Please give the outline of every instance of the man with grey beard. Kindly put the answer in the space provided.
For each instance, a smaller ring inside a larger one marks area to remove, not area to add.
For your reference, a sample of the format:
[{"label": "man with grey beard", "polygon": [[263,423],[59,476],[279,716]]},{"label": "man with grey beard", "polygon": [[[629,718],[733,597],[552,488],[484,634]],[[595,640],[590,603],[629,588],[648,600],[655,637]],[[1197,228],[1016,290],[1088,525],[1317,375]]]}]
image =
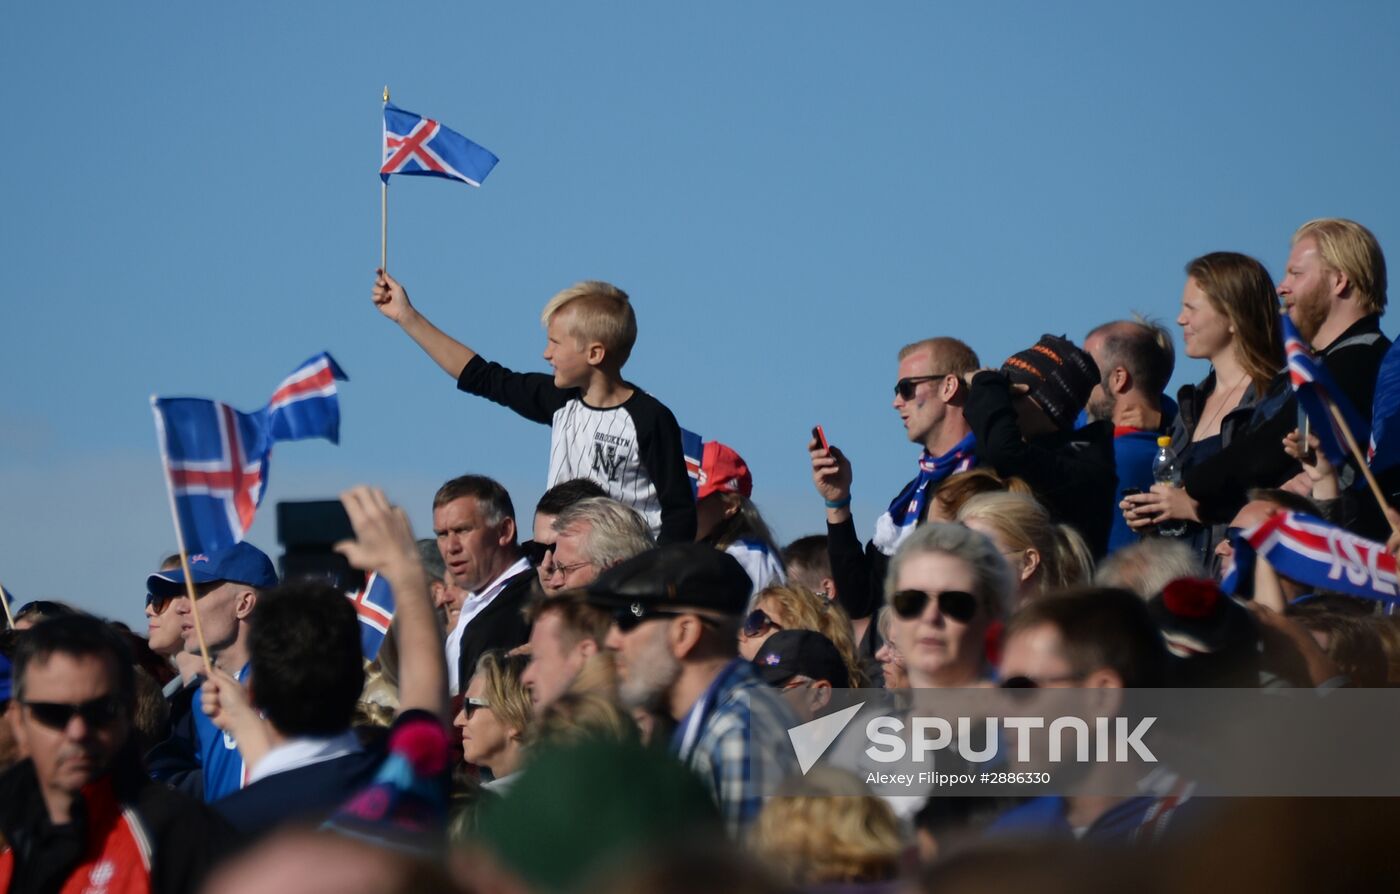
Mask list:
[{"label": "man with grey beard", "polygon": [[587,589],[587,600],[610,611],[615,619],[605,644],[616,656],[621,698],[629,707],[661,710],[678,723],[671,750],[707,783],[733,835],[738,836],[758,816],[763,794],[793,770],[786,729],[797,723],[788,706],[737,653],[737,632],[752,586],[748,576],[736,559],[708,545],[670,544],[638,555],[602,573]]}]

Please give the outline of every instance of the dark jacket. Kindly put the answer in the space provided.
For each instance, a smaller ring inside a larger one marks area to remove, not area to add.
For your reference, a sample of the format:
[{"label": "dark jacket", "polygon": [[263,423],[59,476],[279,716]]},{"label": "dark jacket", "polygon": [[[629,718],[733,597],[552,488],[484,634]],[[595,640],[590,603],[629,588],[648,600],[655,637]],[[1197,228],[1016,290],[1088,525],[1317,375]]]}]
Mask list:
[{"label": "dark jacket", "polygon": [[1028,483],[1056,522],[1068,524],[1081,534],[1096,559],[1105,555],[1116,502],[1116,477],[1112,422],[1098,421],[1072,431],[1063,431],[1023,438],[1009,391],[1009,380],[998,371],[982,371],[974,377],[963,413],[975,436],[979,466],[990,467],[1003,477],[1016,476]]},{"label": "dark jacket", "polygon": [[193,797],[203,800],[203,782],[193,710],[202,710],[194,707],[193,700],[199,694],[203,680],[202,676],[184,685],[167,699],[169,714],[167,735],[146,753],[144,761],[151,777]]},{"label": "dark jacket", "polygon": [[265,777],[215,802],[211,806],[233,825],[245,842],[250,842],[285,824],[301,822],[313,825],[321,823],[360,790],[370,784],[384,759],[384,751],[369,749]]},{"label": "dark jacket", "polygon": [[1356,322],[1325,348],[1318,352],[1319,357],[1342,393],[1364,420],[1371,420],[1375,387],[1380,366],[1391,344],[1391,340],[1381,331],[1379,315],[1370,315]]},{"label": "dark jacket", "polygon": [[[1238,405],[1221,420],[1221,451],[1188,470],[1183,477],[1183,487],[1198,504],[1198,514],[1203,524],[1222,530],[1247,501],[1247,491],[1256,488],[1278,486],[1297,474],[1302,467],[1283,451],[1282,439],[1297,426],[1297,404],[1285,372],[1274,377],[1262,394],[1252,382],[1246,389]],[[1199,385],[1183,385],[1178,394],[1179,414],[1172,431],[1172,448],[1179,457],[1189,443],[1200,420],[1200,411],[1215,385],[1214,371]],[[1221,537],[1211,535],[1210,546]]]},{"label": "dark jacket", "polygon": [[24,760],[0,776],[0,829],[11,850],[0,857],[0,886],[12,894],[57,892],[76,871],[97,871],[87,866],[95,859],[120,859],[123,864],[108,870],[137,888],[146,870],[138,854],[142,838],[150,845],[149,890],[160,894],[196,891],[216,860],[230,849],[233,833],[226,823],[203,804],[148,779],[132,749],[118,759],[118,768],[86,787],[75,804],[73,821],[60,827],[51,823],[31,761]]},{"label": "dark jacket", "polygon": [[525,620],[523,612],[532,592],[532,583],[539,577],[533,568],[528,568],[508,580],[500,593],[468,623],[462,635],[458,666],[460,687],[464,690],[481,655],[491,649],[512,649],[528,641],[531,625]]}]

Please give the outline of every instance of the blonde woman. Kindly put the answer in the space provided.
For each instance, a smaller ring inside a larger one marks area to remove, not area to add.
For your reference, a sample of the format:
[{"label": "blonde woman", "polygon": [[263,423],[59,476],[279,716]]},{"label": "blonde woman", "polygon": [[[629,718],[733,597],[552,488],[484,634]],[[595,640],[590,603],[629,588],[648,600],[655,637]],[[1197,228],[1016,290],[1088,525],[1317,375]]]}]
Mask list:
[{"label": "blonde woman", "polygon": [[776,868],[793,883],[800,886],[884,882],[896,878],[905,844],[895,812],[884,800],[865,794],[861,782],[850,774],[828,768],[814,768],[802,781],[803,792],[815,791],[814,795],[769,798],[756,821],[753,846],[761,859]]},{"label": "blonde woman", "polygon": [[490,770],[494,780],[483,785],[485,790],[503,794],[510,786],[513,776],[522,763],[525,740],[530,731],[532,706],[529,694],[520,677],[529,660],[524,655],[509,655],[501,650],[490,650],[481,656],[464,695],[463,704],[454,721],[454,726],[460,730],[466,762]]},{"label": "blonde woman", "polygon": [[845,612],[839,605],[798,586],[778,585],[760,591],[754,601],[754,608],[744,620],[739,633],[739,652],[747,660],[753,660],[768,637],[778,630],[815,630],[830,639],[840,653],[848,671],[852,687],[864,686],[866,677],[858,661],[852,624]]},{"label": "blonde woman", "polygon": [[1085,541],[1075,530],[1066,525],[1053,523],[1046,508],[1026,494],[1004,492],[980,494],[968,500],[958,512],[957,521],[989,537],[1006,560],[1017,580],[1017,604],[1051,591],[1087,583],[1093,574],[1093,560]]}]

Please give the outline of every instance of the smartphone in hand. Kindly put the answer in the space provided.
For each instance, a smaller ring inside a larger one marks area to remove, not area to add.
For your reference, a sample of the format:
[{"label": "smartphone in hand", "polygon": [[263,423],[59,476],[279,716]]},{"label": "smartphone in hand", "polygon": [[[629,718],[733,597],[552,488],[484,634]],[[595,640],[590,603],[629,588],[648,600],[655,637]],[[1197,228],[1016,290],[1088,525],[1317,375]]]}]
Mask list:
[{"label": "smartphone in hand", "polygon": [[816,425],[811,429],[812,437],[822,449],[829,451],[830,447],[821,425]]}]

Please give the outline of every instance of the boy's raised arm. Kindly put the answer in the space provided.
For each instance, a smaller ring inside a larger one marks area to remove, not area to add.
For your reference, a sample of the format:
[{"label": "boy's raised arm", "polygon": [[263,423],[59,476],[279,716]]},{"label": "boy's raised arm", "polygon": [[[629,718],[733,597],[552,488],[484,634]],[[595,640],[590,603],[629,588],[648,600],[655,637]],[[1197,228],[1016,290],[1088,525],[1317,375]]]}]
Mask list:
[{"label": "boy's raised arm", "polygon": [[372,292],[372,300],[381,313],[398,324],[443,370],[456,380],[469,362],[477,355],[475,351],[440,330],[412,306],[402,285],[380,268]]}]

